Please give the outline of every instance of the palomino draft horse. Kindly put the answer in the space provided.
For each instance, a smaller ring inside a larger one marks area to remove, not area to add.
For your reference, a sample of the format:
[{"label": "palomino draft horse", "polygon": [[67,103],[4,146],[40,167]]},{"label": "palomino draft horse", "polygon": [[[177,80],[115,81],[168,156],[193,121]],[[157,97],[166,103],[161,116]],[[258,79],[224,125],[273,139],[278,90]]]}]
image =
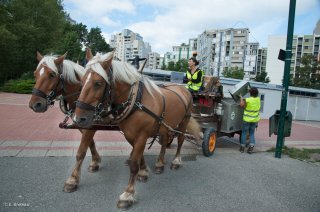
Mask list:
[{"label": "palomino draft horse", "polygon": [[172,169],[177,169],[181,164],[180,150],[184,140],[184,134],[186,130],[197,138],[199,138],[200,129],[198,123],[191,117],[192,103],[192,97],[188,90],[182,86],[174,85],[167,87],[158,87],[155,83],[148,79],[141,76],[133,66],[125,62],[113,60],[113,52],[103,55],[96,55],[94,58],[89,48],[87,51],[87,58],[86,73],[82,79],[83,87],[77,103],[75,114],[73,118],[74,122],[82,127],[89,127],[97,119],[106,124],[118,124],[128,142],[132,145],[133,149],[129,160],[130,174],[128,186],[120,196],[117,206],[123,209],[129,208],[134,203],[135,184],[135,180],[138,175],[138,180],[147,180],[147,167],[143,155],[146,144],[148,138],[160,135],[161,151],[156,164],[156,172],[161,173],[165,163],[164,158],[167,142],[176,134],[178,134],[178,146],[176,154],[171,166]]},{"label": "palomino draft horse", "polygon": [[[84,74],[84,68],[81,66],[71,61],[65,59],[65,55],[59,57],[53,56],[43,56],[37,51],[37,58],[39,63],[34,73],[36,83],[33,89],[31,98],[29,102],[29,106],[33,111],[38,113],[47,111],[48,107],[49,106],[53,105],[54,101],[57,96],[62,95],[63,107],[65,109],[64,113],[72,113],[75,109],[75,102],[80,94],[81,86],[80,81]],[[71,175],[66,182],[64,188],[64,192],[72,192],[76,190],[80,180],[81,166],[86,153],[89,146],[92,154],[92,161],[89,166],[88,171],[90,172],[94,172],[98,170],[101,159],[96,149],[93,139],[96,130],[81,130],[82,136],[80,146],[79,146],[76,158],[77,161]]]}]

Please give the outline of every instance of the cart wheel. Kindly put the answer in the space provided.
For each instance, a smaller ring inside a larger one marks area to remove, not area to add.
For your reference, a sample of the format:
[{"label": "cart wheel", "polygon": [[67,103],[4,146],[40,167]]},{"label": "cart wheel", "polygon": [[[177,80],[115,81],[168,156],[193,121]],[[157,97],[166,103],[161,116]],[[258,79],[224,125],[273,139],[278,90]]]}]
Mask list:
[{"label": "cart wheel", "polygon": [[216,132],[214,128],[207,128],[204,133],[202,145],[202,148],[204,156],[208,157],[212,155],[214,153],[216,146],[216,142],[217,136]]}]

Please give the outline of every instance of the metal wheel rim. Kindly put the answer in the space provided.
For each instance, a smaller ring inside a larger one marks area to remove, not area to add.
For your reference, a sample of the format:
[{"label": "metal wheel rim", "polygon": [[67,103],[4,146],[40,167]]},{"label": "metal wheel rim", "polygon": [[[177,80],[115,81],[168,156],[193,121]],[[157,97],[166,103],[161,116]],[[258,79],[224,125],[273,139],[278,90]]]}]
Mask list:
[{"label": "metal wheel rim", "polygon": [[209,151],[212,152],[214,151],[216,142],[216,133],[212,133],[210,136],[209,141]]}]

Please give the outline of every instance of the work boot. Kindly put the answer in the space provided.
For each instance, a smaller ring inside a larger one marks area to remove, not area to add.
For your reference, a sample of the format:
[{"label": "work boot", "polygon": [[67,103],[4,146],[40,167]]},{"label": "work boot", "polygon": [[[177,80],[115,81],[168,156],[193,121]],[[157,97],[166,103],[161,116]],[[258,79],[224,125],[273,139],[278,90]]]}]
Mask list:
[{"label": "work boot", "polygon": [[248,154],[251,154],[253,151],[254,146],[252,146],[250,145],[247,151]]},{"label": "work boot", "polygon": [[240,146],[239,152],[240,151],[242,154],[244,151],[245,147],[244,146]]}]

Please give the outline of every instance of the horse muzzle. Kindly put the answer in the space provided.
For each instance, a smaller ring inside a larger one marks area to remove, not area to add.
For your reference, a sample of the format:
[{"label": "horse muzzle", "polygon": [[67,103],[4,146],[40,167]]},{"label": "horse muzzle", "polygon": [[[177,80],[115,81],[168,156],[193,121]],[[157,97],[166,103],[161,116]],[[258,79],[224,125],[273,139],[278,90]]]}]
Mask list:
[{"label": "horse muzzle", "polygon": [[93,112],[91,115],[91,111],[86,111],[86,113],[85,114],[77,115],[77,112],[72,119],[74,123],[80,127],[85,128],[87,128],[91,126],[93,122]]},{"label": "horse muzzle", "polygon": [[29,108],[31,108],[34,112],[39,113],[41,113],[46,112],[48,107],[47,106],[46,101],[36,100],[38,101],[30,101],[29,104]]}]

